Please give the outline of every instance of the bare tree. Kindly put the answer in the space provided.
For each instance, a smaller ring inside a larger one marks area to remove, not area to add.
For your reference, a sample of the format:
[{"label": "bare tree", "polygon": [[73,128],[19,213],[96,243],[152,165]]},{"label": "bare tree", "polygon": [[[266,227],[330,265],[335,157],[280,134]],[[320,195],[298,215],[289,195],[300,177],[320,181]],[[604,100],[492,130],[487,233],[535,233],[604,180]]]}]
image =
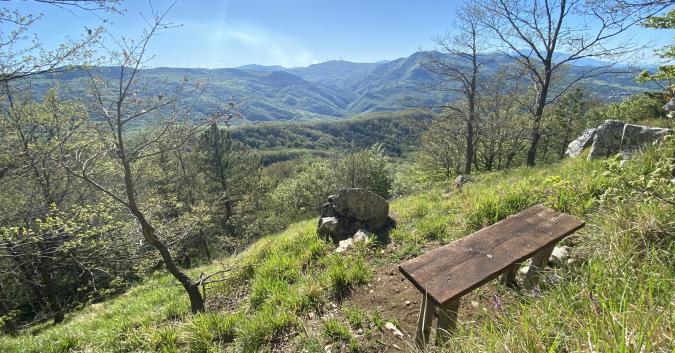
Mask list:
[{"label": "bare tree", "polygon": [[486,63],[487,57],[482,55],[485,49],[486,40],[483,38],[479,20],[481,16],[482,9],[472,4],[467,4],[456,11],[456,34],[437,39],[436,43],[443,53],[427,52],[427,60],[423,67],[442,78],[442,84],[438,89],[457,95],[461,95],[463,99],[447,105],[443,107],[452,111],[452,115],[461,117],[465,125],[464,133],[465,145],[463,174],[470,174],[475,154],[475,137],[477,128],[476,124],[478,119],[479,80],[480,68]]},{"label": "bare tree", "polygon": [[[69,69],[68,65],[77,63],[87,55],[87,50],[103,32],[103,27],[85,29],[82,37],[76,40],[67,39],[51,50],[46,49],[43,45],[38,36],[31,36],[30,32],[33,27],[44,15],[27,13],[4,6],[0,9],[0,85],[7,86],[9,82],[30,77],[37,74],[58,72]],[[124,11],[118,7],[122,0],[32,0],[36,3],[58,7],[67,11],[89,12],[100,18],[100,13],[120,13]],[[10,2],[7,0],[3,0],[4,4]]]},{"label": "bare tree", "polygon": [[[542,120],[546,106],[564,93],[572,86],[581,80],[612,72],[612,68],[618,60],[641,49],[630,42],[621,38],[629,28],[639,23],[655,11],[667,7],[665,3],[658,1],[649,6],[617,6],[615,1],[595,0],[475,0],[485,12],[480,21],[493,32],[502,44],[504,53],[518,62],[527,70],[536,92],[533,103],[528,108],[532,117],[529,148],[527,154],[527,164],[531,166],[535,164],[537,149],[542,133]],[[586,68],[576,77],[566,82],[559,87],[553,87],[553,80],[556,72],[579,60],[593,58],[606,60],[607,64]]]},{"label": "bare tree", "polygon": [[157,250],[167,271],[179,282],[189,296],[192,313],[204,311],[204,300],[199,288],[205,281],[191,279],[176,263],[171,252],[171,246],[179,243],[178,239],[188,236],[193,225],[198,224],[203,217],[196,217],[195,221],[177,232],[171,224],[162,228],[162,220],[153,215],[153,199],[142,186],[152,174],[146,161],[181,147],[208,125],[209,118],[197,123],[190,117],[191,104],[196,104],[203,89],[198,87],[194,100],[188,101],[186,91],[189,81],[188,76],[164,93],[152,93],[151,84],[142,80],[142,68],[153,58],[148,55],[148,45],[151,39],[165,30],[176,26],[165,21],[166,15],[175,2],[163,11],[152,10],[152,17],[146,19],[147,27],[138,41],[113,38],[116,49],[112,49],[104,42],[100,42],[101,49],[108,53],[113,67],[92,66],[88,70],[90,79],[93,105],[91,110],[96,112],[100,121],[94,124],[94,138],[87,144],[65,158],[62,163],[68,171],[125,207],[138,223],[143,240]]},{"label": "bare tree", "polygon": [[496,169],[508,168],[512,166],[516,156],[520,154],[527,142],[527,130],[523,128],[524,119],[522,112],[522,108],[519,85],[520,81],[513,77],[510,65],[505,65],[494,74],[485,79],[491,83],[483,89],[480,105],[479,123],[481,127],[478,132],[477,139],[475,164],[478,169],[490,171]]}]

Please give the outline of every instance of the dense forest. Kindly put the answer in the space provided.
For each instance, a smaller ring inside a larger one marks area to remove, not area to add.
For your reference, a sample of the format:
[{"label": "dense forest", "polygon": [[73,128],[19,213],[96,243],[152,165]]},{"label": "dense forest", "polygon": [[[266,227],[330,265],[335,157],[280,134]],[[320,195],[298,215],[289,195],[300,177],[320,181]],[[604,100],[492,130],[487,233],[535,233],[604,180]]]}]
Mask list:
[{"label": "dense forest", "polygon": [[[9,352],[126,351],[323,351],[327,344],[342,351],[414,350],[390,336],[384,322],[408,329],[402,308],[383,313],[358,301],[363,292],[393,277],[396,263],[463,236],[539,202],[591,221],[591,229],[569,243],[579,248],[578,264],[557,270],[558,278],[539,293],[509,296],[497,285],[486,290],[490,298],[503,295],[511,311],[485,310],[463,320],[458,337],[445,348],[456,351],[576,351],[669,351],[672,347],[673,232],[675,179],[675,140],[666,137],[627,164],[618,157],[600,161],[569,160],[566,147],[583,132],[609,119],[673,129],[672,111],[673,45],[657,51],[665,64],[630,76],[644,91],[616,98],[598,89],[598,77],[615,72],[622,57],[645,49],[643,44],[623,37],[629,27],[659,31],[675,28],[675,14],[670,1],[525,1],[471,0],[458,7],[454,35],[437,38],[437,50],[420,52],[419,66],[431,78],[420,83],[417,91],[454,98],[341,119],[308,117],[287,118],[295,112],[285,110],[277,121],[252,124],[239,122],[256,103],[231,91],[206,99],[210,85],[183,74],[158,78],[146,70],[152,56],[146,48],[158,36],[181,30],[170,22],[172,5],[145,14],[146,27],[137,38],[115,37],[107,31],[108,21],[51,51],[29,36],[41,16],[0,6],[0,196],[0,350]],[[394,224],[383,240],[372,239],[343,256],[316,235],[316,218],[329,196],[346,187],[368,189],[391,202]],[[44,5],[113,18],[124,15],[124,1],[45,1]],[[77,88],[44,84],[45,76],[78,74]],[[361,69],[349,66],[342,69],[375,81],[371,66]],[[451,183],[460,174],[472,181],[466,189],[458,190]],[[575,65],[581,59],[603,59],[599,66]],[[572,17],[582,16],[598,26],[580,26]],[[404,287],[390,295],[403,303]],[[499,50],[486,44],[488,37],[499,40]],[[304,70],[302,75],[323,79],[316,71]],[[640,315],[653,321],[651,327],[642,326]],[[579,323],[558,324],[562,315]],[[485,298],[471,297],[479,307]],[[329,79],[344,78],[342,70]]]}]

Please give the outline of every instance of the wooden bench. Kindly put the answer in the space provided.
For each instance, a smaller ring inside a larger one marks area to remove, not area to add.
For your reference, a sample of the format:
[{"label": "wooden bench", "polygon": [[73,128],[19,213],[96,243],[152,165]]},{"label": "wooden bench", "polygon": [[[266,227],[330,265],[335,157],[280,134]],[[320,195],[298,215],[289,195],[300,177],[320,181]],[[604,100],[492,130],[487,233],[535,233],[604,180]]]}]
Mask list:
[{"label": "wooden bench", "polygon": [[512,216],[463,238],[429,252],[400,265],[398,270],[422,292],[421,306],[416,335],[416,345],[423,350],[428,340],[431,323],[436,307],[438,312],[437,335],[437,343],[441,343],[455,327],[460,298],[465,294],[502,274],[502,281],[509,286],[516,286],[516,275],[519,265],[528,258],[532,257],[532,262],[525,279],[525,286],[532,289],[537,283],[540,276],[540,269],[544,267],[556,243],[584,226],[583,222],[572,216],[554,211],[542,205],[537,205]]}]

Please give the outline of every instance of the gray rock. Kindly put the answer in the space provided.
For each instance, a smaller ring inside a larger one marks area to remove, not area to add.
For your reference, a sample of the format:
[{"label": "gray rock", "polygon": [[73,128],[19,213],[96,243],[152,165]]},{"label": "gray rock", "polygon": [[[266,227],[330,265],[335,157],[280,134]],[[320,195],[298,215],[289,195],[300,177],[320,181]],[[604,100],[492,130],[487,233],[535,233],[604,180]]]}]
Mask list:
[{"label": "gray rock", "polygon": [[402,339],[404,336],[402,332],[391,322],[386,322],[385,324],[385,328],[388,330],[395,336]]},{"label": "gray rock", "polygon": [[625,124],[626,123],[616,120],[607,120],[595,129],[595,135],[588,158],[589,160],[593,159],[610,157],[620,151],[621,141]]},{"label": "gray rock", "polygon": [[334,217],[337,215],[336,214],[335,210],[330,202],[328,202],[323,205],[322,206],[320,213],[321,217]]},{"label": "gray rock", "polygon": [[458,175],[454,182],[455,187],[459,189],[471,180],[470,176],[468,175]]},{"label": "gray rock", "polygon": [[525,275],[529,272],[530,267],[531,266],[527,265],[519,268],[518,272],[522,275],[524,276]]},{"label": "gray rock", "polygon": [[331,203],[338,215],[340,217],[353,219],[359,223],[363,224],[369,230],[374,231],[383,227],[387,220],[389,207],[388,202],[378,195],[365,189],[357,188],[349,188],[347,189],[341,189]]},{"label": "gray rock", "polygon": [[665,136],[673,132],[671,129],[650,127],[630,124],[626,124],[623,129],[623,131],[620,149],[621,151],[629,154],[644,147]]},{"label": "gray rock", "polygon": [[[649,127],[645,126],[630,124],[615,120],[607,120],[595,129],[593,141],[588,159],[592,159],[609,157],[621,152],[626,156],[635,151],[638,150],[668,134],[673,133],[671,129]],[[585,132],[578,140],[587,137]],[[571,143],[568,147],[568,154],[572,155],[570,152]],[[582,153],[579,149],[578,153]]]},{"label": "gray rock", "polygon": [[325,239],[330,237],[339,231],[339,220],[335,217],[324,217],[319,220],[318,232],[321,237]]},{"label": "gray rock", "polygon": [[371,235],[371,234],[372,233],[365,229],[360,229],[354,234],[353,238],[354,242],[367,242]]},{"label": "gray rock", "polygon": [[551,255],[548,260],[549,263],[555,266],[562,266],[566,264],[569,258],[569,247],[567,246],[563,246],[561,247],[555,247]]},{"label": "gray rock", "polygon": [[354,240],[353,238],[349,238],[344,240],[339,241],[338,246],[335,251],[335,252],[340,253],[344,252],[351,248],[353,248],[354,244]]},{"label": "gray rock", "polygon": [[576,157],[580,155],[586,147],[591,145],[595,136],[596,128],[591,128],[585,130],[578,138],[570,143],[567,148],[566,154],[572,157]]},{"label": "gray rock", "polygon": [[322,206],[318,229],[319,236],[325,239],[331,239],[334,244],[338,245],[340,241],[350,238],[358,232],[356,239],[365,241],[370,233],[378,230],[386,224],[388,217],[389,203],[378,195],[369,191],[364,189],[353,188],[351,189],[341,189],[337,195],[331,195],[328,202]]}]

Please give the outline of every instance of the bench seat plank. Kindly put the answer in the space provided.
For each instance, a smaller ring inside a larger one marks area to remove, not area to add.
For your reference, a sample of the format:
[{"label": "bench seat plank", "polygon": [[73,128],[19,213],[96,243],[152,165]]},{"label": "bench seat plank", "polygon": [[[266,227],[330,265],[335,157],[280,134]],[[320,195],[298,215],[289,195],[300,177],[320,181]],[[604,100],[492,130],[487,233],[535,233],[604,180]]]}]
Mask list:
[{"label": "bench seat plank", "polygon": [[584,226],[583,222],[572,216],[558,212],[541,205],[537,205],[514,215],[470,235],[408,261],[400,265],[399,269],[422,293],[426,292],[435,304],[442,305],[472,290],[493,279],[512,265],[528,258],[541,249],[554,244],[561,239]]}]

